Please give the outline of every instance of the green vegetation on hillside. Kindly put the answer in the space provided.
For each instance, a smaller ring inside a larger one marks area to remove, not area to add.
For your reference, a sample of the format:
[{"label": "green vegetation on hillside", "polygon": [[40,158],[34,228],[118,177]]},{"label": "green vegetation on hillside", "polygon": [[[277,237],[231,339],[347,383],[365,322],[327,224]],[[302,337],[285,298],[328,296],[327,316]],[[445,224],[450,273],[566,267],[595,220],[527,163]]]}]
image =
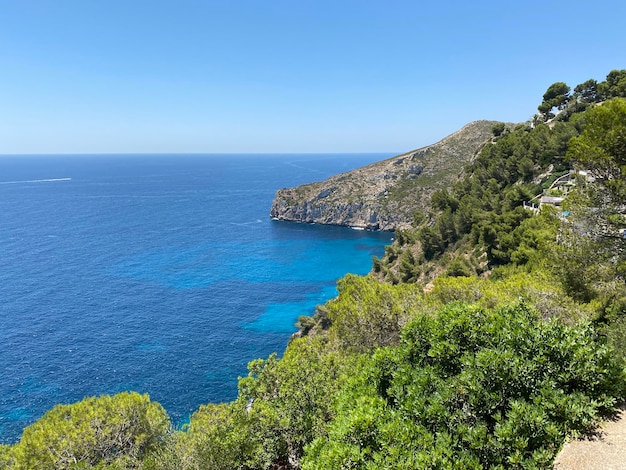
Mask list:
[{"label": "green vegetation on hillside", "polygon": [[[599,107],[577,86],[578,93],[561,96],[563,111],[548,123],[537,122],[534,126],[521,124],[510,130],[503,127],[494,128],[494,142],[485,146],[467,171],[468,175],[448,189],[435,192],[431,199],[431,211],[416,217],[414,228],[397,233],[397,242],[388,248],[382,260],[374,260],[374,270],[382,280],[393,282],[420,282],[425,284],[444,272],[450,275],[482,275],[501,265],[525,265],[538,245],[554,242],[558,221],[536,220],[533,211],[523,206],[538,207],[542,196],[566,196],[574,186],[574,169],[587,170],[595,180],[592,185],[579,180],[578,185],[587,187],[587,192],[577,191],[565,204],[579,201],[573,218],[588,208],[586,216],[605,214],[601,226],[612,217],[613,225],[626,225],[618,210],[624,178],[619,168],[625,164],[615,155],[624,150],[618,148],[623,139],[623,117],[619,110],[623,101],[618,97]],[[626,81],[626,71],[614,71],[596,87],[609,90],[592,98],[598,100],[607,94],[617,94],[621,88],[605,83],[621,83],[616,77]],[[603,154],[610,145],[613,158]],[[612,201],[606,199],[614,193],[618,199]],[[574,146],[568,152],[570,140]],[[583,136],[577,137],[586,129]]]},{"label": "green vegetation on hillside", "polygon": [[401,344],[397,347],[376,350],[337,398],[334,417],[330,422],[327,433],[313,441],[303,463],[303,469],[372,468],[544,468],[549,465],[564,438],[571,432],[583,433],[590,430],[598,413],[610,410],[621,393],[622,371],[611,359],[607,348],[598,346],[593,329],[588,324],[571,328],[554,321],[542,322],[536,313],[523,305],[492,310],[460,304],[450,304],[435,315],[420,315],[403,328]]},{"label": "green vegetation on hillside", "polygon": [[[248,376],[240,379],[238,398],[230,403],[205,405],[195,412],[183,430],[173,430],[162,407],[135,393],[86,399],[74,405],[58,405],[26,430],[18,444],[0,447],[0,465],[7,468],[112,469],[315,469],[548,468],[566,437],[591,433],[626,397],[626,239],[626,98],[626,71],[612,71],[604,82],[588,81],[573,89],[560,81],[548,87],[533,125],[494,125],[492,138],[453,187],[434,193],[429,213],[416,213],[413,228],[396,232],[396,239],[368,276],[348,275],[338,282],[339,296],[318,308],[314,317],[300,317],[300,334],[293,338],[280,360],[276,355],[250,362]],[[565,198],[548,200],[538,209],[541,196]]]},{"label": "green vegetation on hillside", "polygon": [[4,463],[6,467],[18,470],[33,470],[93,468],[136,468],[141,466],[143,459],[160,446],[162,438],[170,428],[169,418],[161,405],[150,401],[147,395],[142,395],[133,392],[95,398],[87,398],[80,402],[69,405],[57,405],[35,423],[24,430],[20,442],[11,447],[5,446],[0,450],[0,464]]}]

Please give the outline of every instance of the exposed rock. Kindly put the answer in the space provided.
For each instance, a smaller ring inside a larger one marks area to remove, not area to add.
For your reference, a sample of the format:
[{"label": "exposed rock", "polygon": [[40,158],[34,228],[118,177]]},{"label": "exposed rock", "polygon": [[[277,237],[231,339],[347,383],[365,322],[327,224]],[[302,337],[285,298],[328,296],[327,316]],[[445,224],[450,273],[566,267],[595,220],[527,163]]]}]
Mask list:
[{"label": "exposed rock", "polygon": [[435,190],[448,187],[461,176],[463,169],[492,136],[492,128],[496,121],[474,121],[455,133],[432,145],[348,172],[333,176],[325,181],[307,184],[294,188],[287,188],[277,191],[270,212],[271,217],[281,220],[348,226],[377,230],[392,230],[409,227],[417,210],[426,211],[432,194]]},{"label": "exposed rock", "polygon": [[411,176],[415,177],[418,176],[422,173],[423,169],[423,166],[421,165],[412,165],[408,168],[408,172]]},{"label": "exposed rock", "polygon": [[316,196],[316,199],[321,199],[327,197],[331,194],[334,189],[335,188],[327,188],[323,190]]}]

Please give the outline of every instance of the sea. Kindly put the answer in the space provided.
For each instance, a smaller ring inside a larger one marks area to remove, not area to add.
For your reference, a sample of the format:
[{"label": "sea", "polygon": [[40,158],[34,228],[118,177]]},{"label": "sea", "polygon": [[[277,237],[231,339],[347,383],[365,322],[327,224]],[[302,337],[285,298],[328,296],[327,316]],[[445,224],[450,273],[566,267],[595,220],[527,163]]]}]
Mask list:
[{"label": "sea", "polygon": [[299,315],[313,315],[316,306],[337,295],[336,281],[347,273],[366,274],[371,268],[372,256],[381,256],[394,234],[271,220],[268,214],[276,189],[320,180],[391,156],[384,154],[120,155],[0,155],[0,443],[15,443],[25,428],[58,403],[73,403],[86,397],[131,390],[146,394],[163,405],[175,425],[181,425],[201,404],[232,401],[236,396],[238,377],[246,376],[249,361],[284,351]]}]

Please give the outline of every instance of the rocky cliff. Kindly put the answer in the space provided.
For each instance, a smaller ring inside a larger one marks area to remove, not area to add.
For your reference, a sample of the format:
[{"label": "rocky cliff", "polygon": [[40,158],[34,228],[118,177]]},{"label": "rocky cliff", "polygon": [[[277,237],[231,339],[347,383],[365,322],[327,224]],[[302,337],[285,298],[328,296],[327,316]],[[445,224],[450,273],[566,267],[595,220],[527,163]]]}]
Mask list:
[{"label": "rocky cliff", "polygon": [[409,227],[417,211],[427,211],[430,197],[435,190],[448,187],[460,176],[464,168],[492,136],[492,128],[496,121],[474,121],[435,144],[348,172],[336,175],[322,182],[316,182],[292,188],[281,189],[276,193],[270,212],[271,217],[280,220],[348,226],[376,230],[392,230]]}]

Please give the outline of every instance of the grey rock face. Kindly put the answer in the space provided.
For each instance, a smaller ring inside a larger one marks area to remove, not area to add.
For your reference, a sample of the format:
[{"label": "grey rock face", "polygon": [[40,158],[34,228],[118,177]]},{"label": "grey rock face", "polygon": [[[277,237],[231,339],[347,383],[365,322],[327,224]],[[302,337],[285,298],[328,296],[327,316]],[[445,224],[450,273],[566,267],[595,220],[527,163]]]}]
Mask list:
[{"label": "grey rock face", "polygon": [[427,211],[431,194],[436,190],[449,187],[456,181],[484,144],[490,140],[495,121],[475,121],[435,144],[348,172],[333,176],[325,181],[307,184],[294,188],[285,188],[277,191],[270,210],[270,216],[278,220],[348,226],[374,230],[392,230],[409,227],[417,211]]}]

